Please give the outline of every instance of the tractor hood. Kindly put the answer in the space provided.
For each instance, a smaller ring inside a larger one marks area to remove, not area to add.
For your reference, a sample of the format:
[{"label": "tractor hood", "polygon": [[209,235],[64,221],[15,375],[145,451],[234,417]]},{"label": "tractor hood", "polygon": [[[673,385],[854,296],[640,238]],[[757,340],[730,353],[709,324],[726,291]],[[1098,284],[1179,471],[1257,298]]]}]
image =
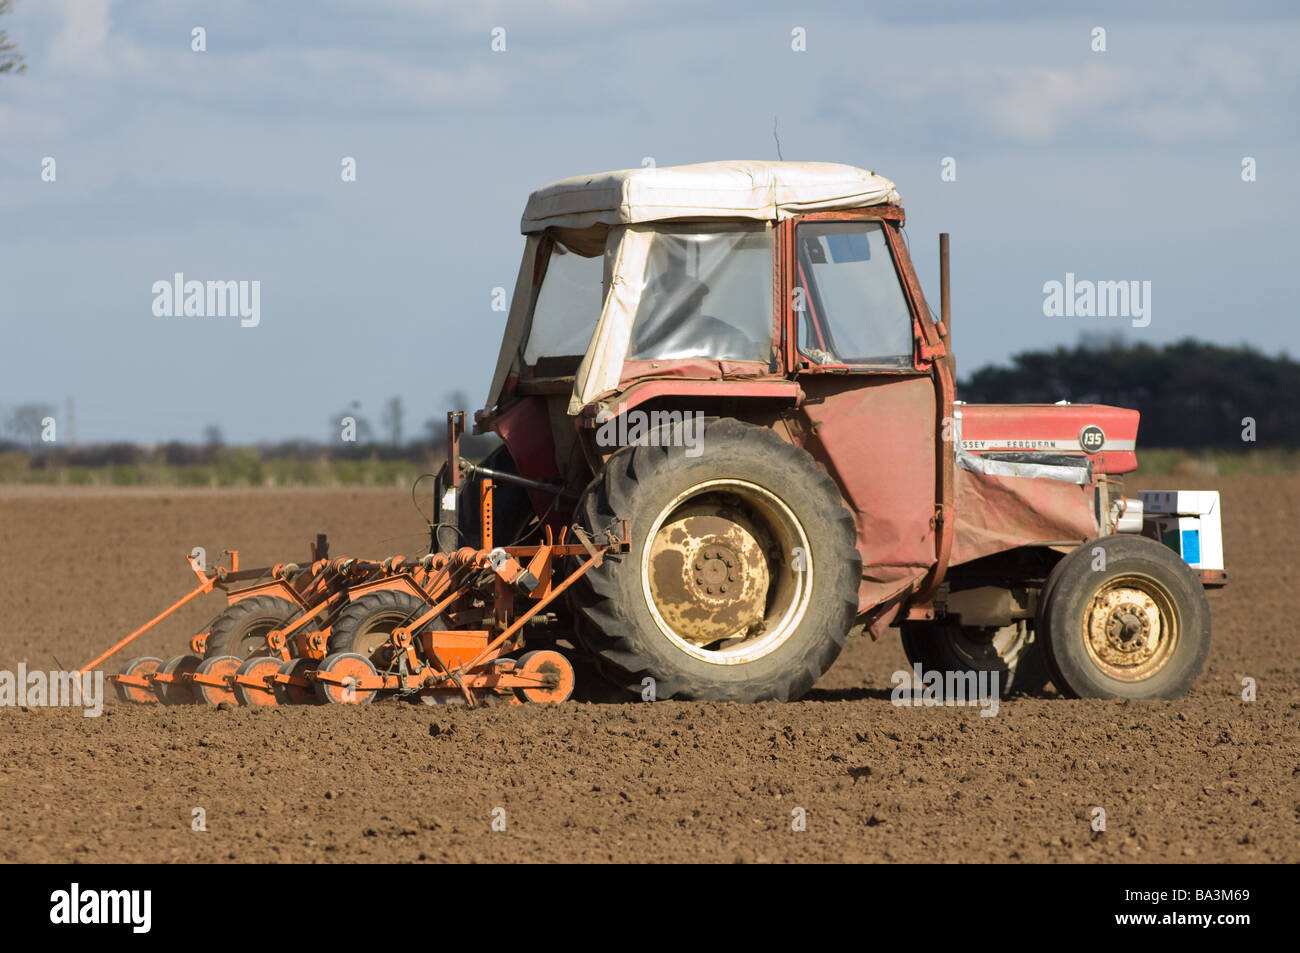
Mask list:
[{"label": "tractor hood", "polygon": [[958,453],[1051,465],[1063,456],[1085,457],[1091,460],[1094,473],[1119,474],[1134,471],[1137,466],[1135,448],[1139,417],[1138,411],[1103,405],[1059,403],[1011,405],[981,404],[957,404]]}]

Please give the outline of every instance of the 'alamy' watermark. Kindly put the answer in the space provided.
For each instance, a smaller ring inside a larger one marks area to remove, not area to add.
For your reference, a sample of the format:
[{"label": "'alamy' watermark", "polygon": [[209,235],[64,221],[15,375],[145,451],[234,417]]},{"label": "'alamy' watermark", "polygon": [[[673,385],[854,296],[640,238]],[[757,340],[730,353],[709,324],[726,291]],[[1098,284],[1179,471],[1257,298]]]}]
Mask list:
[{"label": "'alamy' watermark", "polygon": [[1067,271],[1064,282],[1049,279],[1043,286],[1043,314],[1048,317],[1117,317],[1132,318],[1132,327],[1147,327],[1151,321],[1151,281],[1126,280],[1108,281],[1076,280],[1074,273]]},{"label": "'alamy' watermark", "polygon": [[952,707],[977,706],[981,708],[980,717],[997,716],[1000,700],[1000,674],[996,671],[957,671],[923,670],[921,663],[915,663],[912,671],[900,670],[892,673],[891,682],[894,686],[890,701],[897,707]]},{"label": "'alamy' watermark", "polygon": [[153,283],[153,315],[160,317],[240,317],[242,327],[257,327],[260,323],[260,280],[212,281],[185,280],[183,273],[176,272],[171,281],[160,280]]},{"label": "'alamy' watermark", "polygon": [[602,447],[643,446],[681,446],[686,448],[685,456],[698,457],[703,453],[704,416],[702,412],[626,410],[626,404],[620,404],[616,413],[603,409],[597,415],[596,420],[599,425],[596,435],[596,443]]},{"label": "'alamy' watermark", "polygon": [[26,663],[19,663],[17,671],[0,670],[0,706],[19,707],[82,707],[84,717],[97,717],[102,713],[104,696],[104,672],[96,670],[92,672],[27,670]]},{"label": "'alamy' watermark", "polygon": [[50,920],[52,924],[61,925],[94,924],[128,924],[136,934],[148,933],[151,928],[151,890],[84,890],[74,881],[68,890],[56,890],[50,894],[51,903]]}]

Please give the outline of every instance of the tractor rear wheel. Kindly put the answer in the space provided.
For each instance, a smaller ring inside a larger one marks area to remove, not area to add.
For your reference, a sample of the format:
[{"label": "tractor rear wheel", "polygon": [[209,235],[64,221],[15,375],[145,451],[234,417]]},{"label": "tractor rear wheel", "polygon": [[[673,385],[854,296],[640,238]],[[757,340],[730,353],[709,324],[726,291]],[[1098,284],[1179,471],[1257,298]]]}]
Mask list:
[{"label": "tractor rear wheel", "polygon": [[[854,520],[832,479],[816,467],[810,454],[780,439],[772,430],[727,418],[707,420],[695,446],[629,446],[615,452],[578,502],[577,519],[598,542],[628,519],[631,551],[607,556],[572,586],[578,631],[608,679],[643,696],[651,685],[656,698],[746,701],[795,699],[804,694],[837,658],[856,613],[861,570]],[[683,443],[661,431],[659,444]]]},{"label": "tractor rear wheel", "polygon": [[1084,543],[1060,561],[1053,573],[1045,599],[1040,602],[1038,630],[1042,635],[1052,681],[1066,696],[1087,698],[1170,699],[1184,695],[1201,671],[1209,652],[1211,628],[1208,600],[1198,578],[1176,553],[1155,540],[1140,536],[1112,535]]},{"label": "tractor rear wheel", "polygon": [[[242,599],[228,606],[213,623],[206,642],[205,657],[233,656],[242,660],[252,657],[271,654],[265,636],[275,629],[282,628],[300,613],[300,607],[290,600],[278,596],[262,595]],[[308,631],[315,631],[315,622],[308,622]]]},{"label": "tractor rear wheel", "polygon": [[964,626],[954,622],[931,622],[903,621],[900,626],[902,645],[909,661],[926,671],[957,672],[994,672],[998,673],[1000,694],[1006,696],[1013,692],[1032,693],[1042,691],[1050,678],[1043,655],[1043,650],[1028,622],[1020,621],[1001,627]]}]

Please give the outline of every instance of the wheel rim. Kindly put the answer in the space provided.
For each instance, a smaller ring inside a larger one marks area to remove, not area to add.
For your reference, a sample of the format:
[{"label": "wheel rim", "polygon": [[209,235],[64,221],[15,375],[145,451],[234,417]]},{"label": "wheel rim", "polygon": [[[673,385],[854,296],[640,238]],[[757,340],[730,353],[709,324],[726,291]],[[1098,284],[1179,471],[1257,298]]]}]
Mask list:
[{"label": "wheel rim", "polygon": [[1090,658],[1106,675],[1121,681],[1133,682],[1148,678],[1160,670],[1172,656],[1179,638],[1178,620],[1171,598],[1156,581],[1148,577],[1133,575],[1111,580],[1095,595],[1085,612],[1084,641]]},{"label": "wheel rim", "polygon": [[402,610],[387,610],[370,617],[358,627],[353,636],[351,646],[345,650],[367,657],[382,667],[387,665],[390,659],[390,653],[387,648],[389,637],[394,629],[407,624],[418,618],[419,614],[414,615]]},{"label": "wheel rim", "polygon": [[280,658],[273,656],[259,656],[247,660],[237,668],[237,675],[263,680],[265,684],[261,687],[235,682],[234,693],[239,704],[250,706],[273,706],[279,704],[279,699],[275,692],[271,682],[266,680],[278,673],[283,663]]},{"label": "wheel rim", "polygon": [[[198,666],[196,673],[223,679],[236,674],[243,660],[234,656],[219,656],[206,660]],[[200,701],[210,705],[217,705],[224,702],[237,703],[238,699],[232,686],[228,681],[219,686],[195,681],[195,688]]]},{"label": "wheel rim", "polygon": [[725,479],[703,482],[679,494],[662,509],[650,527],[640,566],[644,598],[659,629],[675,646],[695,658],[714,664],[743,664],[772,654],[796,631],[809,606],[814,570],[810,545],[804,529],[789,507],[771,492],[746,480]]},{"label": "wheel rim", "polygon": [[350,684],[338,684],[326,681],[317,681],[317,688],[322,701],[329,703],[350,704],[367,704],[377,695],[374,689],[361,688],[357,684],[358,680],[376,675],[376,670],[367,658],[353,653],[342,653],[328,658],[319,666],[319,670],[350,680]]},{"label": "wheel rim", "polygon": [[[159,703],[159,697],[152,687],[142,687],[131,685],[125,685],[118,682],[116,687],[119,698],[124,701],[142,704]],[[142,657],[131,660],[121,671],[122,675],[142,677],[158,673],[162,667],[162,660],[154,657]]]},{"label": "wheel rim", "polygon": [[268,646],[266,636],[275,629],[283,627],[287,620],[277,618],[258,621],[252,624],[239,640],[234,648],[234,654],[241,659],[245,659],[270,654],[271,650]]},{"label": "wheel rim", "polygon": [[550,676],[554,684],[543,687],[531,687],[519,689],[519,693],[525,700],[535,703],[561,703],[568,700],[572,695],[575,684],[575,674],[572,666],[562,654],[553,650],[540,650],[525,654],[520,660],[516,671],[521,674]]}]

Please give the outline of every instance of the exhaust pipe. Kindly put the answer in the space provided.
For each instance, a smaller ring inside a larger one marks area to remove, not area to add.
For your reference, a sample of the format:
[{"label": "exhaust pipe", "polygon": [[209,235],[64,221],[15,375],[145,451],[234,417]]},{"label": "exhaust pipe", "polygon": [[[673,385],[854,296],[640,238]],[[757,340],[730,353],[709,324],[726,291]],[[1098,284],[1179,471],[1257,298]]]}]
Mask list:
[{"label": "exhaust pipe", "polygon": [[949,233],[939,233],[940,295],[940,335],[946,349],[951,356],[952,351],[951,342],[950,295],[949,244]]}]

